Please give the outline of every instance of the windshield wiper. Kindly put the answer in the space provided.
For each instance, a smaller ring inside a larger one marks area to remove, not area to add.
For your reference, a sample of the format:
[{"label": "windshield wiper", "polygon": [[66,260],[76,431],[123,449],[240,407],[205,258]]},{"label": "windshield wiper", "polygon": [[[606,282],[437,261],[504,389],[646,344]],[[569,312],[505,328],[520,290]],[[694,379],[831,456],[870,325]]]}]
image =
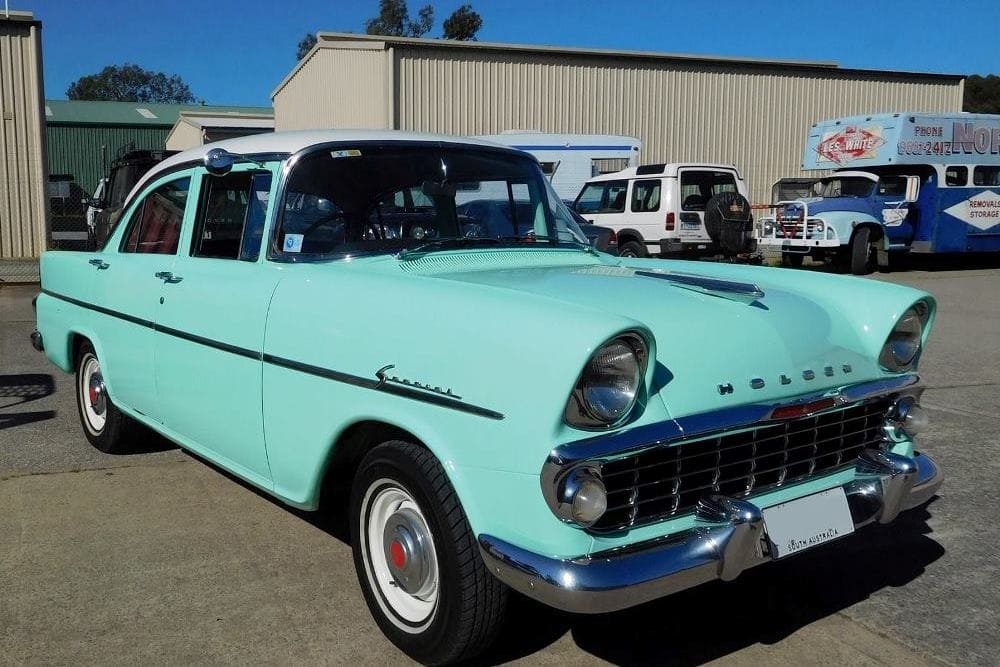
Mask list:
[{"label": "windshield wiper", "polygon": [[498,244],[502,240],[494,237],[472,236],[466,237],[451,237],[432,240],[409,249],[403,248],[396,254],[396,258],[400,260],[404,260],[419,256],[438,249],[447,249],[450,247],[461,247],[467,244],[488,243]]},{"label": "windshield wiper", "polygon": [[413,248],[400,250],[395,256],[400,260],[411,259],[435,251],[461,247],[467,244],[491,243],[495,245],[511,243],[530,247],[534,242],[540,241],[545,242],[552,241],[569,244],[590,254],[596,255],[600,254],[591,245],[577,241],[561,241],[557,238],[546,236],[534,236],[530,237],[516,236],[495,237],[487,236],[471,236],[467,237],[456,237],[437,239],[424,243]]}]

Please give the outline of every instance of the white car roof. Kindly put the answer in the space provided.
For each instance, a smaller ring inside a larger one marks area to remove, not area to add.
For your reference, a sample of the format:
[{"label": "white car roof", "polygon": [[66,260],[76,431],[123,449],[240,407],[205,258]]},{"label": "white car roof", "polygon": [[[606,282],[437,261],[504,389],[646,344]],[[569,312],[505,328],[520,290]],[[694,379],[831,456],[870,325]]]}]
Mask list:
[{"label": "white car roof", "polygon": [[215,148],[221,148],[236,154],[247,155],[274,154],[292,154],[311,146],[332,142],[371,141],[397,141],[436,142],[499,148],[514,150],[500,144],[469,137],[386,130],[357,129],[353,130],[305,130],[262,133],[209,143],[177,153],[158,164],[144,175],[129,194],[128,201],[147,183],[155,179],[160,174],[180,164],[203,161],[207,152]]},{"label": "white car roof", "polygon": [[661,165],[644,165],[636,167],[630,167],[620,171],[601,175],[591,178],[587,182],[596,182],[616,180],[642,178],[677,177],[678,169],[689,168],[700,168],[736,171],[738,176],[742,178],[736,166],[731,164],[685,162],[683,163],[668,163],[662,165],[662,171],[650,171],[646,173],[637,173],[638,170],[646,171]]}]

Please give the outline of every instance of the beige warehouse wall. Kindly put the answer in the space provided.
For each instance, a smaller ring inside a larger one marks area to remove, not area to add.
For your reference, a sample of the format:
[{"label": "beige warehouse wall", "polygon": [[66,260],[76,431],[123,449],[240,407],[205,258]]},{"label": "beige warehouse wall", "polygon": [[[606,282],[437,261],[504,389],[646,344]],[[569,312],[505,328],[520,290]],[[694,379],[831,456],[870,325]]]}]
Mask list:
[{"label": "beige warehouse wall", "polygon": [[185,150],[199,146],[203,144],[201,129],[181,120],[175,124],[175,125],[166,139],[164,147],[168,150],[175,150],[180,151]]},{"label": "beige warehouse wall", "polygon": [[381,42],[332,47],[321,42],[278,87],[273,94],[276,130],[316,129],[326,128],[347,129],[363,128],[382,129],[391,128],[393,119],[391,82],[392,50],[386,50]]},{"label": "beige warehouse wall", "polygon": [[44,151],[44,102],[41,54],[40,23],[33,20],[30,13],[11,13],[9,19],[0,14],[0,259],[36,258],[45,250],[47,209],[47,170]]},{"label": "beige warehouse wall", "polygon": [[798,175],[808,127],[820,119],[851,114],[909,110],[960,111],[963,91],[960,80],[821,68],[784,68],[772,65],[683,63],[539,53],[403,46],[395,46],[398,59],[397,128],[465,135],[496,133],[509,129],[632,135],[644,141],[642,162],[683,161],[715,161],[736,163],[743,171],[757,203],[769,201],[771,184],[780,177]]}]

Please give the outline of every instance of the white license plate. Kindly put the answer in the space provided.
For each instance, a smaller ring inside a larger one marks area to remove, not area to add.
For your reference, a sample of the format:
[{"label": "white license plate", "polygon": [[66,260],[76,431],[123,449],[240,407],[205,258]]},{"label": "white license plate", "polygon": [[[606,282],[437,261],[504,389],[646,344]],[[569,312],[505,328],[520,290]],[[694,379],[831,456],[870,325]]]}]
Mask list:
[{"label": "white license plate", "polygon": [[853,532],[854,526],[845,493],[842,488],[836,488],[770,507],[761,511],[774,558],[781,558],[847,535]]},{"label": "white license plate", "polygon": [[681,228],[683,230],[700,230],[700,223],[688,223],[684,222],[686,223],[682,223]]}]

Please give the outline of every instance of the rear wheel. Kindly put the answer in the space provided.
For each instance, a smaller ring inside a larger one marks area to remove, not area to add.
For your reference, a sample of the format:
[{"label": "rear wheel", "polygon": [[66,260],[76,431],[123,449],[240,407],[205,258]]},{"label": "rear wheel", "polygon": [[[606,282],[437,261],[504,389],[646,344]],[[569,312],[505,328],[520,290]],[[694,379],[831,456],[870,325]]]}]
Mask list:
[{"label": "rear wheel", "polygon": [[854,234],[851,241],[849,257],[850,267],[851,272],[856,275],[866,275],[871,273],[875,267],[876,250],[873,245],[872,238],[872,231],[870,227],[865,226],[857,229]]},{"label": "rear wheel", "polygon": [[113,454],[123,453],[128,450],[126,439],[131,420],[116,407],[107,393],[102,366],[90,342],[84,342],[79,351],[76,372],[77,401],[79,414],[85,435],[90,443],[100,451]]},{"label": "rear wheel", "polygon": [[624,257],[642,258],[647,256],[645,248],[642,244],[636,241],[627,241],[619,246],[619,256]]},{"label": "rear wheel", "polygon": [[389,441],[370,450],[361,463],[352,488],[351,513],[352,546],[357,575],[369,609],[382,631],[397,647],[416,660],[426,664],[443,664],[469,659],[489,646],[500,627],[506,603],[507,588],[486,570],[473,533],[442,467],[427,449],[402,441]]}]

